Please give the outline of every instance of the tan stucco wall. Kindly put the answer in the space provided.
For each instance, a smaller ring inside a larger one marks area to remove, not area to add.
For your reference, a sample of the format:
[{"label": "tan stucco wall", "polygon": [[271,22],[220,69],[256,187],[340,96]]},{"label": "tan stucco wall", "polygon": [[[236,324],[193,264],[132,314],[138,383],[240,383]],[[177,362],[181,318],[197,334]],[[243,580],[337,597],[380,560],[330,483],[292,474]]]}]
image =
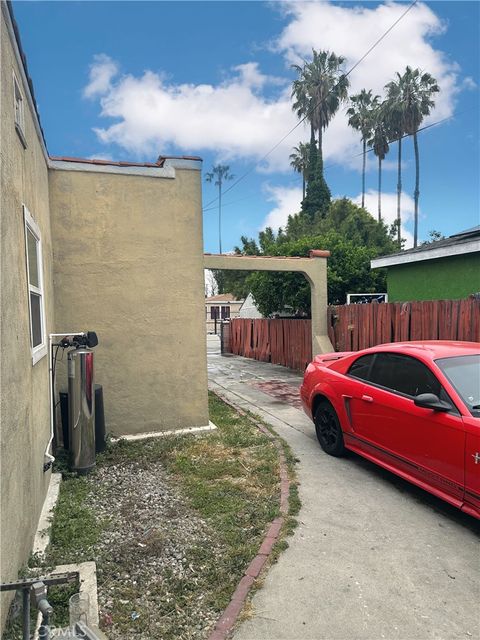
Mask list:
[{"label": "tan stucco wall", "polygon": [[[25,204],[39,226],[42,233],[47,332],[53,329],[52,249],[49,218],[48,179],[46,161],[34,127],[33,118],[25,99],[25,133],[27,148],[23,147],[14,127],[13,71],[21,82],[21,73],[14,56],[2,5],[1,34],[1,94],[0,99],[1,143],[0,147],[1,179],[0,214],[1,249],[1,297],[0,318],[1,322],[0,433],[1,525],[0,552],[0,581],[8,581],[17,577],[18,571],[28,558],[50,474],[43,472],[44,452],[49,439],[49,396],[47,355],[33,366],[31,357],[23,211],[21,204]],[[1,601],[0,629],[4,622],[10,598],[7,594]]]},{"label": "tan stucco wall", "polygon": [[96,348],[96,381],[104,386],[106,430],[117,435],[204,425],[208,423],[201,201],[201,174],[199,170],[175,169],[175,178],[135,176],[86,171],[52,169],[50,173],[50,203],[54,248],[56,327],[57,332],[83,329],[97,331],[100,345]]}]

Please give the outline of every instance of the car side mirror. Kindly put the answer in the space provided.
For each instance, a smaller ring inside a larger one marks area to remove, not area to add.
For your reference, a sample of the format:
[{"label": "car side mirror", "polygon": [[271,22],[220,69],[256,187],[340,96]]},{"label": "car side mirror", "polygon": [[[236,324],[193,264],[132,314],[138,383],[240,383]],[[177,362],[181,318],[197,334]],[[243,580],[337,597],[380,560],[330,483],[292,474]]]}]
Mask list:
[{"label": "car side mirror", "polygon": [[417,395],[414,399],[414,404],[417,406],[435,411],[443,412],[447,412],[452,409],[451,405],[447,402],[440,400],[438,396],[432,393],[424,393]]}]

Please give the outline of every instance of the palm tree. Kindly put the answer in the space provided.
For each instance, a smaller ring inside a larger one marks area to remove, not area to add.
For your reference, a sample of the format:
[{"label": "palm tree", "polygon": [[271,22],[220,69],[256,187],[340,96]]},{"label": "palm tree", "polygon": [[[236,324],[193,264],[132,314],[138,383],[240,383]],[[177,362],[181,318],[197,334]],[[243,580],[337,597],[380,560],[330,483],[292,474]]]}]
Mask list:
[{"label": "palm tree", "polygon": [[385,115],[391,137],[390,141],[398,141],[397,164],[397,215],[396,220],[397,240],[398,247],[400,251],[402,245],[401,234],[401,206],[402,184],[401,168],[402,158],[402,139],[405,134],[405,123],[404,104],[401,98],[401,90],[400,81],[401,77],[397,72],[397,80],[390,81],[385,87],[387,94],[385,102]]},{"label": "palm tree", "polygon": [[293,148],[293,153],[289,155],[290,165],[294,170],[296,172],[302,174],[302,181],[303,199],[305,199],[305,193],[306,181],[308,174],[309,161],[310,147],[310,143],[305,143],[299,142],[298,146]]},{"label": "palm tree", "polygon": [[[429,115],[435,104],[432,96],[440,90],[434,77],[417,69],[407,66],[403,75],[397,74],[397,78],[386,86],[390,94],[390,99],[393,103],[389,108],[393,114],[393,120],[397,119],[399,123],[399,129],[403,129],[403,135],[412,135],[414,144],[416,169],[414,200],[414,248],[418,243],[418,215],[419,189],[419,168],[418,131],[425,116]],[[400,145],[398,151],[401,155]]]},{"label": "palm tree", "polygon": [[218,221],[219,243],[219,253],[222,254],[221,227],[222,190],[223,183],[233,179],[234,175],[230,174],[230,167],[227,165],[223,165],[219,164],[212,167],[212,171],[206,173],[206,181],[210,183],[214,182],[214,183],[218,188],[218,200],[219,204],[218,209]]},{"label": "palm tree", "polygon": [[366,161],[366,152],[367,140],[372,134],[372,114],[378,105],[379,96],[372,97],[372,90],[367,91],[363,88],[360,93],[350,97],[351,106],[347,111],[347,115],[349,116],[348,123],[351,127],[360,132],[363,146],[362,186],[362,198],[361,205],[363,209],[365,205],[365,183]]},{"label": "palm tree", "polygon": [[345,60],[342,56],[336,56],[333,52],[323,51],[318,52],[313,48],[312,62],[305,62],[303,66],[293,65],[299,76],[292,84],[292,96],[295,100],[292,106],[299,118],[307,118],[311,126],[311,143],[315,144],[315,132],[318,132],[318,146],[317,167],[310,168],[310,175],[317,168],[319,175],[323,177],[323,133],[339,108],[341,103],[347,99],[349,82],[345,75],[341,72],[341,67]]},{"label": "palm tree", "polygon": [[368,143],[373,149],[374,153],[378,159],[378,222],[381,222],[381,193],[382,187],[381,176],[382,162],[389,150],[389,132],[386,124],[385,111],[382,105],[378,105],[373,114],[372,125],[372,136]]}]

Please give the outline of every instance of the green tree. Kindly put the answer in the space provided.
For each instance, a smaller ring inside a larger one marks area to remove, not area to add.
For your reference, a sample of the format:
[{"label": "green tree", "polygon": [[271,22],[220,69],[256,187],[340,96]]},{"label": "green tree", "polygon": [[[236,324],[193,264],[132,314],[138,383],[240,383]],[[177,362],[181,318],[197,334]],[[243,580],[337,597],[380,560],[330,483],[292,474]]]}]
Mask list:
[{"label": "green tree", "polygon": [[429,244],[445,239],[445,237],[440,231],[436,230],[430,230],[428,235],[428,239],[423,242],[422,245],[426,245]]},{"label": "green tree", "polygon": [[[241,253],[251,252],[254,246],[261,255],[307,256],[311,248],[329,249],[332,255],[328,260],[328,294],[330,303],[345,303],[347,293],[381,291],[385,286],[385,274],[380,270],[370,271],[370,259],[393,252],[397,249],[392,233],[383,222],[378,222],[364,209],[344,198],[332,202],[328,215],[311,220],[302,213],[290,216],[286,231],[275,235],[270,228],[260,234],[258,245],[255,241],[242,238],[242,248],[236,248]],[[301,316],[310,314],[310,287],[301,274],[257,272],[248,275],[245,280],[245,290],[251,291],[261,312],[266,315],[288,308]],[[301,236],[297,234],[300,224]]]},{"label": "green tree", "polygon": [[[310,123],[311,136],[310,141],[309,178],[307,182],[306,195],[302,203],[302,209],[312,217],[319,211],[326,215],[331,197],[330,192],[324,178],[323,161],[323,133],[343,101],[347,100],[349,82],[341,68],[345,59],[341,56],[336,56],[333,52],[323,51],[318,52],[313,48],[311,61],[301,65],[292,65],[299,75],[292,85],[292,96],[294,100],[292,107],[300,119],[306,118]],[[318,150],[316,142],[315,133],[318,133]]]},{"label": "green tree", "polygon": [[219,245],[219,253],[222,254],[221,225],[222,197],[222,191],[224,182],[232,180],[235,176],[230,173],[230,167],[227,165],[222,165],[221,164],[213,166],[212,171],[206,173],[206,182],[213,183],[218,187],[218,223]]},{"label": "green tree", "polygon": [[378,105],[372,115],[372,126],[371,139],[367,142],[373,149],[375,155],[378,159],[378,221],[381,222],[381,204],[382,182],[382,162],[385,158],[389,150],[389,133],[387,127],[384,110],[381,105]]},{"label": "green tree", "polygon": [[362,196],[361,205],[363,209],[365,205],[365,184],[367,141],[371,136],[372,132],[372,117],[374,112],[378,105],[379,100],[379,96],[372,97],[372,90],[367,91],[363,88],[360,93],[350,97],[351,106],[347,111],[347,115],[349,116],[348,123],[352,128],[360,132],[363,150],[362,181]]},{"label": "green tree", "polygon": [[405,134],[413,136],[416,172],[415,177],[414,206],[414,248],[418,243],[418,213],[420,173],[419,162],[418,131],[424,118],[429,115],[435,104],[433,97],[440,89],[434,77],[428,73],[422,72],[417,68],[413,69],[407,66],[403,75],[397,74],[396,80],[387,85],[387,92],[390,85],[392,99],[396,99],[399,104],[397,108],[401,113]]},{"label": "green tree", "polygon": [[305,192],[307,179],[309,168],[310,143],[305,143],[299,142],[298,146],[293,148],[293,153],[289,155],[290,162],[290,166],[298,173],[302,175],[302,200],[305,199]]},{"label": "green tree", "polygon": [[[245,299],[250,290],[247,280],[250,272],[246,271],[224,270],[214,269],[212,272],[218,287],[218,293],[231,293],[238,299]],[[245,236],[241,236],[241,248],[237,246],[234,249],[234,253],[238,255],[261,255],[261,250],[254,239],[250,239]],[[274,237],[273,232],[269,227],[259,234],[259,240],[266,248],[268,237]]]}]

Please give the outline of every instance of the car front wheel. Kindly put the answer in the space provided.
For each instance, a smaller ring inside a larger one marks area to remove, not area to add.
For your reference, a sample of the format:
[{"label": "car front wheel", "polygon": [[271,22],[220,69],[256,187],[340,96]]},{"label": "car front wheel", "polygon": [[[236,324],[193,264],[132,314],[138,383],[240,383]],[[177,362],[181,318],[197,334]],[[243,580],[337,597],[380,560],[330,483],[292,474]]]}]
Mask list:
[{"label": "car front wheel", "polygon": [[338,457],[344,455],[345,449],[342,429],[337,415],[334,408],[328,401],[325,400],[320,402],[316,410],[314,419],[316,434],[319,442],[322,448],[327,454]]}]

